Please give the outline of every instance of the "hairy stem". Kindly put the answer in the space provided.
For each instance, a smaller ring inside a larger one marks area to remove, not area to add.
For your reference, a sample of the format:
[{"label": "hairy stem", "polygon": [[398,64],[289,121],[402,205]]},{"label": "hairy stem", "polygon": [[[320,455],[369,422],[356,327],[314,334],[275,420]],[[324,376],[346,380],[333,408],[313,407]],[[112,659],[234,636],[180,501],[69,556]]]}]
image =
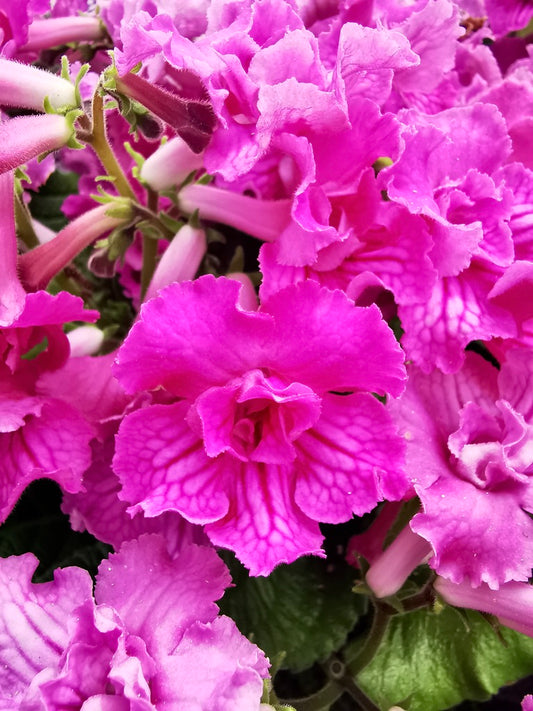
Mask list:
[{"label": "hairy stem", "polygon": [[132,188],[114,154],[107,139],[103,97],[96,91],[93,98],[92,111],[92,129],[90,134],[79,136],[94,149],[108,176],[112,178],[115,186],[121,196],[129,198],[133,201],[136,201],[136,196]]}]

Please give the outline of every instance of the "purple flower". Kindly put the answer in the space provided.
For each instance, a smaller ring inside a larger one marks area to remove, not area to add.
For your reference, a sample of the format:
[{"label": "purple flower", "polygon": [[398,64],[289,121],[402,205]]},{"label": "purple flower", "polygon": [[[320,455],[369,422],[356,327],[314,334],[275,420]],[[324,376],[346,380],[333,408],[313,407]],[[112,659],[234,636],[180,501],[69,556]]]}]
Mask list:
[{"label": "purple flower", "polygon": [[369,393],[400,393],[403,381],[402,354],[376,307],[357,308],[339,291],[330,291],[311,281],[283,290],[263,304],[258,312],[244,311],[238,304],[239,283],[205,276],[196,281],[170,286],[143,307],[140,318],[119,352],[115,374],[128,392],[163,388],[164,404],[156,404],[128,415],[119,429],[114,467],[123,485],[122,498],[131,503],[130,512],[142,511],[154,517],[165,511],[177,511],[191,522],[204,524],[212,543],[233,549],[254,574],[267,574],[279,562],[289,562],[306,553],[320,554],[321,537],[317,521],[339,522],[371,510],[380,499],[400,499],[406,489],[401,467],[401,447],[385,407]]},{"label": "purple flower", "polygon": [[167,708],[197,708],[203,711],[258,710],[268,663],[261,651],[242,636],[230,618],[217,616],[218,609],[214,602],[230,583],[229,574],[214,550],[193,545],[184,548],[175,559],[170,559],[161,536],[148,535],[126,544],[100,566],[93,601],[90,576],[78,567],[56,571],[54,581],[42,584],[30,583],[37,562],[32,554],[0,560],[0,704],[4,708],[38,711],[50,708],[97,708],[112,711],[161,711]]}]

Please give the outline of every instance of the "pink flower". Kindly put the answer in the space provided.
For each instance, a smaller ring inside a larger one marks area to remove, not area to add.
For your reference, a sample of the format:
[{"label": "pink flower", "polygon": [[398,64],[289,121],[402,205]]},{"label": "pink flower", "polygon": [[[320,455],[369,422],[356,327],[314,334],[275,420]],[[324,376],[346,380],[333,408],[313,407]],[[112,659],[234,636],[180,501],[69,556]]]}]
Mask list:
[{"label": "pink flower", "polygon": [[25,487],[36,478],[47,477],[55,480],[67,491],[80,491],[81,477],[90,462],[89,442],[95,431],[76,409],[60,399],[53,389],[46,394],[39,391],[38,382],[41,377],[62,367],[69,357],[70,346],[62,325],[74,320],[87,321],[96,320],[98,312],[84,310],[82,300],[63,291],[54,296],[42,291],[26,294],[17,276],[16,238],[13,214],[13,177],[11,173],[0,175],[0,196],[4,204],[0,220],[0,254],[3,266],[0,288],[0,520],[4,521]]},{"label": "pink flower", "polygon": [[530,351],[515,351],[508,354],[500,372],[477,355],[468,352],[464,367],[453,376],[436,372],[428,376],[412,367],[405,393],[390,406],[407,444],[407,472],[422,503],[423,511],[413,518],[410,525],[413,531],[430,543],[434,553],[429,562],[440,575],[457,584],[467,579],[474,588],[484,582],[493,590],[510,581],[528,581],[533,563],[533,523],[529,514],[533,509],[531,482],[533,438],[533,409],[529,382],[533,369],[533,359]]},{"label": "pink flower", "polygon": [[517,326],[512,314],[489,299],[490,290],[514,260],[513,235],[509,223],[514,195],[506,186],[500,169],[510,154],[510,140],[502,116],[492,104],[476,104],[468,107],[457,107],[429,116],[411,110],[403,112],[405,149],[397,163],[379,173],[378,179],[392,201],[403,204],[412,214],[423,216],[434,244],[428,255],[438,276],[428,296],[400,304],[399,314],[405,333],[402,343],[408,355],[426,372],[437,366],[446,373],[459,370],[464,357],[463,350],[470,340],[516,336]]},{"label": "pink flower", "polygon": [[406,489],[401,467],[401,446],[384,406],[369,393],[400,393],[404,376],[401,351],[375,307],[357,309],[341,292],[322,289],[314,281],[285,289],[264,303],[257,312],[244,311],[238,304],[239,283],[207,276],[191,282],[169,286],[141,309],[141,317],[119,351],[115,374],[128,392],[163,388],[163,402],[127,415],[119,430],[114,467],[123,485],[122,498],[131,503],[130,512],[144,511],[149,517],[176,510],[191,522],[204,524],[212,543],[233,549],[254,574],[268,574],[277,563],[289,562],[306,553],[320,554],[321,537],[317,521],[339,522],[368,511],[384,498],[400,499]]},{"label": "pink flower", "polygon": [[68,568],[56,571],[54,581],[41,584],[30,583],[37,562],[32,554],[0,560],[0,638],[5,642],[0,647],[0,706],[11,709],[96,708],[110,710],[161,711],[168,708],[200,708],[204,711],[258,711],[268,663],[261,651],[240,634],[232,620],[219,615],[214,600],[219,599],[231,581],[226,568],[213,550],[194,545],[186,546],[176,559],[170,559],[161,536],[148,535],[126,544],[100,566],[93,600],[91,579],[87,572],[78,568]]}]

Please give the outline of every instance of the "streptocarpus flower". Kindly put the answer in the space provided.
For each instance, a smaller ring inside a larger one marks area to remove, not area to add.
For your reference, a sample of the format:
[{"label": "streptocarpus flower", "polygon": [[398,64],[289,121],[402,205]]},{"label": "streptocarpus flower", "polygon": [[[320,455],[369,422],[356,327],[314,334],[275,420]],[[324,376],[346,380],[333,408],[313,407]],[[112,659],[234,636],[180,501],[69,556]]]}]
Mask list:
[{"label": "streptocarpus flower", "polygon": [[37,710],[67,708],[75,710],[94,708],[118,711],[161,711],[172,708],[197,708],[203,711],[258,711],[268,663],[261,651],[242,636],[230,618],[217,616],[218,609],[214,602],[230,583],[229,573],[213,549],[192,545],[186,547],[174,561],[169,557],[162,537],[148,535],[125,545],[100,566],[93,601],[90,577],[86,571],[76,568],[57,570],[53,583],[33,584],[30,579],[37,562],[32,554],[0,560],[0,708]]},{"label": "streptocarpus flower", "polygon": [[118,354],[116,376],[128,392],[164,388],[164,404],[156,404],[128,415],[119,429],[114,467],[123,485],[122,498],[131,503],[130,512],[143,510],[148,517],[167,511],[177,511],[191,522],[204,524],[212,543],[233,549],[254,574],[267,574],[279,562],[289,562],[306,553],[320,554],[321,537],[317,521],[339,522],[371,510],[379,500],[402,498],[406,488],[401,466],[402,448],[384,406],[369,393],[400,394],[404,376],[401,351],[376,307],[356,308],[342,292],[322,289],[314,281],[284,289],[264,303],[257,312],[245,311],[238,305],[239,283],[207,276],[197,280],[169,286],[147,304]]},{"label": "streptocarpus flower", "polygon": [[396,164],[381,171],[378,178],[392,200],[404,205],[410,212],[423,216],[434,244],[428,255],[438,274],[430,295],[415,302],[400,304],[399,313],[405,333],[402,343],[409,357],[427,372],[436,366],[445,372],[453,372],[459,369],[464,357],[463,350],[469,341],[500,336],[506,338],[516,336],[516,324],[513,315],[489,300],[489,292],[514,259],[514,243],[509,225],[513,196],[501,178],[499,170],[509,156],[510,142],[504,120],[494,105],[475,104],[468,107],[457,107],[428,117],[412,110],[403,113],[405,149]]},{"label": "streptocarpus flower", "polygon": [[391,410],[407,443],[407,472],[422,503],[423,511],[413,518],[410,525],[413,531],[428,541],[434,552],[429,564],[442,576],[457,584],[466,579],[474,587],[484,583],[494,590],[508,581],[528,581],[533,562],[533,536],[531,475],[533,471],[533,411],[530,386],[533,363],[532,354],[526,350],[509,352],[500,372],[477,355],[468,352],[464,367],[453,376],[436,372],[428,376],[412,367],[405,394],[391,404]]}]

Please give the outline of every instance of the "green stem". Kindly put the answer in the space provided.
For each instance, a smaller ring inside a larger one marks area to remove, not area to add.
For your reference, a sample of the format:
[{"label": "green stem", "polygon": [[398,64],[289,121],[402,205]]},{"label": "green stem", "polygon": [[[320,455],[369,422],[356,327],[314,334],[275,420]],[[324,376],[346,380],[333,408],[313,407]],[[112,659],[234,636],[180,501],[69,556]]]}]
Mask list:
[{"label": "green stem", "polygon": [[360,688],[355,681],[347,676],[343,680],[343,684],[346,690],[352,697],[363,711],[380,711],[379,707],[374,704]]},{"label": "green stem", "polygon": [[17,235],[29,249],[33,248],[39,245],[39,241],[36,235],[32,224],[30,215],[28,210],[18,194],[15,194],[14,206],[15,208],[15,222],[17,231]]},{"label": "green stem", "polygon": [[155,225],[164,237],[171,241],[176,234],[170,230],[159,217],[156,212],[137,203],[134,207],[136,213],[146,220]]},{"label": "green stem", "polygon": [[421,590],[416,594],[401,600],[401,602],[404,612],[409,612],[426,607],[430,607],[434,604],[436,596],[433,585],[436,576],[434,573]]},{"label": "green stem", "polygon": [[352,657],[349,647],[345,652],[346,664],[351,676],[355,677],[369,664],[375,655],[382,641],[391,618],[395,612],[390,606],[380,601],[375,601],[374,606],[375,610],[371,630],[362,649],[356,650]]},{"label": "green stem", "polygon": [[[142,250],[143,258],[141,274],[141,301],[143,300],[147,291],[156,267],[156,263],[158,247],[158,241],[144,234],[142,240]],[[148,210],[152,216],[158,220],[156,213],[158,205],[158,197],[157,193],[149,189],[147,194]]]},{"label": "green stem", "polygon": [[94,149],[108,176],[114,179],[113,182],[119,194],[130,199],[135,202],[136,198],[135,194],[112,150],[107,139],[105,123],[104,103],[103,98],[97,90],[94,94],[92,108],[92,129],[90,135],[84,137],[84,140]]}]

